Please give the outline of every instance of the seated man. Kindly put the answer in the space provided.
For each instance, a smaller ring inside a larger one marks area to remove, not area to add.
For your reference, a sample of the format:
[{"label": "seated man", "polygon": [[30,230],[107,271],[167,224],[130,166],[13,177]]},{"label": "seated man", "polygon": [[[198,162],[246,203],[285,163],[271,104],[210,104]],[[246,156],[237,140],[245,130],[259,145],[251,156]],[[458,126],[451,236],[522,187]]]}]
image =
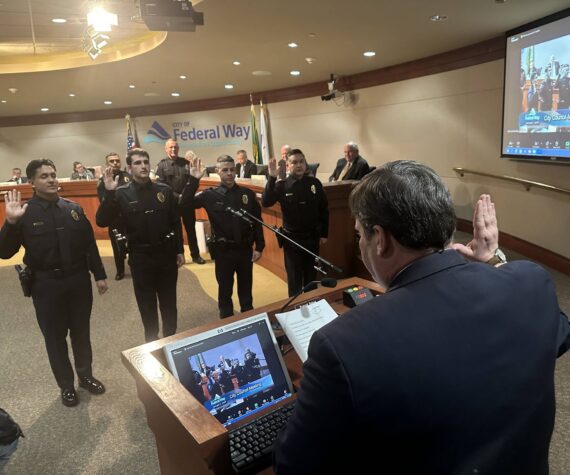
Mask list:
[{"label": "seated man", "polygon": [[92,172],[86,169],[82,163],[76,160],[73,164],[73,172],[71,176],[71,180],[93,180],[94,176]]},{"label": "seated man", "polygon": [[354,180],[359,180],[370,171],[369,166],[365,159],[359,155],[358,145],[354,142],[348,142],[344,147],[344,157],[339,159],[333,174],[329,177],[329,181]]},{"label": "seated man", "polygon": [[236,155],[236,178],[251,178],[251,176],[257,174],[257,166],[253,162],[248,159],[247,154],[245,150],[239,150]]},{"label": "seated man", "polygon": [[22,176],[22,170],[17,167],[12,169],[12,177],[8,180],[6,181],[10,182],[14,182],[16,184],[21,184],[26,183],[28,182],[28,178],[24,176]]},{"label": "seated man", "polygon": [[549,444],[555,416],[554,371],[556,357],[566,352],[570,344],[570,324],[558,305],[554,284],[547,272],[533,262],[519,261],[507,263],[498,248],[498,234],[494,208],[487,194],[478,200],[474,217],[474,240],[467,246],[449,247],[455,227],[455,214],[449,191],[434,171],[416,162],[400,161],[386,164],[357,184],[350,197],[350,207],[355,217],[362,259],[375,281],[387,287],[386,293],[355,308],[313,333],[295,410],[275,444],[274,465],[276,474],[367,473],[372,462],[375,473],[398,474],[547,474]]}]

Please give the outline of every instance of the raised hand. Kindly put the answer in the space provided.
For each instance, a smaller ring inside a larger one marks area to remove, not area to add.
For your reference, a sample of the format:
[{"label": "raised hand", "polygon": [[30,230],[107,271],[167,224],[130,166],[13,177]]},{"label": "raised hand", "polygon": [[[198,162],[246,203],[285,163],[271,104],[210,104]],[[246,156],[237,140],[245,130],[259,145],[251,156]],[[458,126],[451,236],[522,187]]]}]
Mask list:
[{"label": "raised hand", "polygon": [[119,175],[114,176],[112,167],[107,167],[104,172],[104,176],[103,179],[106,190],[112,191],[116,189],[118,187]]},{"label": "raised hand", "polygon": [[21,198],[21,193],[13,189],[12,191],[8,191],[5,196],[5,213],[6,219],[8,223],[13,224],[17,223],[24,214],[28,206],[27,203],[22,205]]},{"label": "raised hand", "polygon": [[473,217],[473,240],[466,245],[458,244],[452,244],[452,248],[456,250],[470,260],[485,262],[492,258],[498,246],[498,228],[495,207],[491,200],[490,194],[482,194],[476,204]]},{"label": "raised hand", "polygon": [[204,168],[201,161],[202,160],[197,157],[195,157],[189,160],[189,167],[190,175],[197,179],[201,179],[204,174],[205,169]]},{"label": "raised hand", "polygon": [[278,174],[277,159],[275,158],[270,158],[268,164],[268,172],[269,176],[276,178],[277,178]]}]

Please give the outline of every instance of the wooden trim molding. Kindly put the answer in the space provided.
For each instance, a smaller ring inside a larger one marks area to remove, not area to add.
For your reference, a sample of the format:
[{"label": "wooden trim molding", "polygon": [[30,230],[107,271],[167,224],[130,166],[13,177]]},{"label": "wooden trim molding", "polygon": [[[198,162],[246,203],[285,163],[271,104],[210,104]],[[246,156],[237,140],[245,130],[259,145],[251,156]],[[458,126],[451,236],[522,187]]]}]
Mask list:
[{"label": "wooden trim molding", "polygon": [[[504,232],[499,232],[499,241],[501,245],[511,250],[521,254],[531,259],[569,276],[570,276],[570,259],[561,255]],[[470,233],[473,233],[473,226],[471,221],[461,218],[457,218],[457,230]]]},{"label": "wooden trim molding", "polygon": [[[505,38],[501,36],[486,41],[425,58],[379,69],[340,78],[338,84],[339,91],[356,90],[463,68],[501,59],[505,56]],[[127,113],[134,117],[161,115],[205,111],[250,106],[250,94],[243,94],[229,97],[223,97],[148,106],[131,107],[127,109],[109,109],[67,113],[4,117],[0,119],[0,127],[8,127],[116,119],[122,119]],[[267,104],[319,96],[327,90],[326,80],[308,84],[262,92],[253,94],[253,102],[258,103],[261,99]]]}]

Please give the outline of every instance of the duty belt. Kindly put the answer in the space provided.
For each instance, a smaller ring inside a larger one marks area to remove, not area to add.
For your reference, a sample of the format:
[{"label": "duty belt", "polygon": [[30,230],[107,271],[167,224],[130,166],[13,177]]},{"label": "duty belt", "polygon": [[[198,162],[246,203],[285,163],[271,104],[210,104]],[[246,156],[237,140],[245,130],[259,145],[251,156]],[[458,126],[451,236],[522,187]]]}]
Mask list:
[{"label": "duty belt", "polygon": [[82,262],[78,264],[73,265],[70,269],[66,270],[58,268],[54,269],[46,270],[38,270],[32,269],[32,274],[34,278],[61,278],[77,274],[88,270],[87,264]]}]

